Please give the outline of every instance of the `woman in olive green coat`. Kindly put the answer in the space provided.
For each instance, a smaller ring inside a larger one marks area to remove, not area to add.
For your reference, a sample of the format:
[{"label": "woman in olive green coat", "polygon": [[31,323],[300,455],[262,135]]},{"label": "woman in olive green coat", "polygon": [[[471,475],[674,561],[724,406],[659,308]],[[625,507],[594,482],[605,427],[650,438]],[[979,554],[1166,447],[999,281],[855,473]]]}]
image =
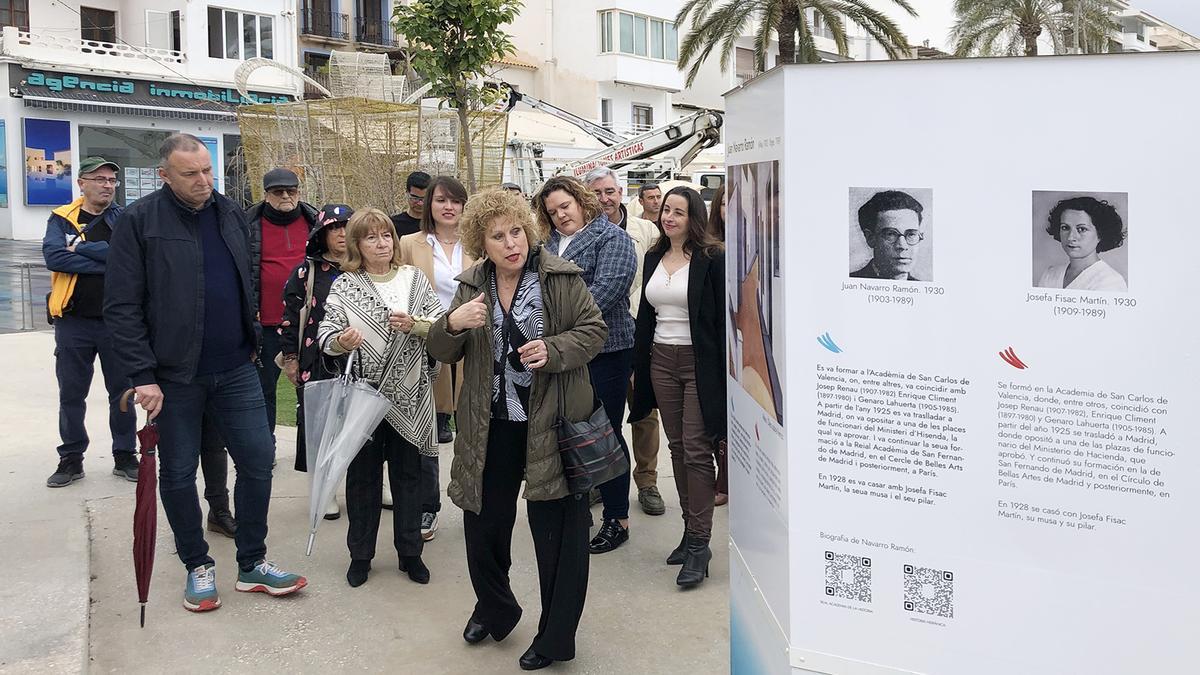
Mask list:
[{"label": "woman in olive green coat", "polygon": [[588,536],[591,520],[586,495],[569,495],[557,446],[557,424],[561,405],[567,418],[580,421],[591,416],[595,399],[586,365],[603,347],[608,330],[576,266],[536,246],[543,239],[524,200],[504,190],[490,190],[470,198],[460,224],[461,241],[468,254],[485,260],[459,275],[460,286],[447,313],[432,326],[427,342],[428,354],[444,363],[464,359],[464,384],[459,402],[449,498],[464,511],[464,530],[469,572],[478,601],[462,635],[471,645],[491,636],[499,642],[513,630],[523,612],[509,585],[511,539],[520,484],[524,479],[528,515],[535,546],[543,606],[537,636],[518,664],[527,671],[574,658],[574,636],[582,613],[588,578]]}]

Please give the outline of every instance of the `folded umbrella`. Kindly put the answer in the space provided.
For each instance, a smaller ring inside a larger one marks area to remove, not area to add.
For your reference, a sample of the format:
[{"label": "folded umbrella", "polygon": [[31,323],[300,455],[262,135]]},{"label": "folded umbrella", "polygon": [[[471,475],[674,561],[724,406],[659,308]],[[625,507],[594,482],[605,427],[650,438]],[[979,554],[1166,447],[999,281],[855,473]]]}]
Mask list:
[{"label": "folded umbrella", "polygon": [[390,401],[369,384],[355,379],[351,373],[354,352],[347,359],[345,372],[337,378],[306,383],[304,392],[306,448],[310,478],[310,532],[305,555],[311,555],[318,525],[323,519],[324,509],[349,465],[382,421],[391,405]]},{"label": "folded umbrella", "polygon": [[[133,561],[140,608],[140,626],[145,627],[145,613],[154,561],[157,530],[157,497],[156,447],[159,440],[159,434],[156,424],[151,418],[137,434],[140,450],[140,455],[133,524]],[[131,389],[124,393],[120,401],[120,411],[128,412],[128,401],[135,391]]]}]

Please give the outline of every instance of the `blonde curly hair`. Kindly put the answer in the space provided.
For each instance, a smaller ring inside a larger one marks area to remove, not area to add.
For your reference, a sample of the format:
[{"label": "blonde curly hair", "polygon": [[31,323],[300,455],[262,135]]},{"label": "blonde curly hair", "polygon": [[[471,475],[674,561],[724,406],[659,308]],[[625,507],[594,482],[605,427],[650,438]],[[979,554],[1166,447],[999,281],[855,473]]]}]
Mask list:
[{"label": "blonde curly hair", "polygon": [[521,196],[500,188],[491,188],[475,194],[468,199],[459,226],[461,242],[465,251],[474,258],[481,259],[486,256],[484,242],[492,225],[497,219],[504,218],[523,226],[530,248],[546,240],[547,231],[535,221],[529,206]]}]

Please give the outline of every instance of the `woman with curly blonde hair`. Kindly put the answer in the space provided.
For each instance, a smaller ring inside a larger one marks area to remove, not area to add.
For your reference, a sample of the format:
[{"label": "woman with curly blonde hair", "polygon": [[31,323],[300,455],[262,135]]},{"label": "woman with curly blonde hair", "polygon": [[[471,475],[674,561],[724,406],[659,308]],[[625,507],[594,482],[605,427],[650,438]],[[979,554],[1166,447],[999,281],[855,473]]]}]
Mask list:
[{"label": "woman with curly blonde hair", "polygon": [[588,533],[591,518],[585,496],[569,494],[557,445],[557,423],[560,413],[572,420],[584,420],[592,414],[593,393],[586,366],[601,349],[608,331],[577,267],[537,245],[543,236],[523,199],[498,188],[470,197],[459,225],[464,251],[483,260],[458,276],[461,283],[446,314],[431,326],[428,353],[442,363],[463,361],[463,387],[457,413],[458,424],[448,497],[464,511],[464,532],[469,574],[478,600],[462,634],[471,645],[491,636],[499,642],[513,630],[523,612],[509,584],[511,539],[520,487],[523,480],[541,587],[541,617],[535,639],[518,664],[528,671],[575,658],[575,633],[582,615],[588,580]]}]

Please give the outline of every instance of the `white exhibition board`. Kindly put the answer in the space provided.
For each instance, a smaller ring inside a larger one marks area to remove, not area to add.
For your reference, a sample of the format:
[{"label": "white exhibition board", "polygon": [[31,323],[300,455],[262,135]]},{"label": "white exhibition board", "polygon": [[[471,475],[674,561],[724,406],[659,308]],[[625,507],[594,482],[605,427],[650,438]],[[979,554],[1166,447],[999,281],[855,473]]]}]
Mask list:
[{"label": "white exhibition board", "polygon": [[728,253],[733,672],[907,673],[999,675],[1197,672],[1195,642],[1200,631],[1200,585],[1194,571],[1200,548],[1200,432],[1194,421],[1200,412],[1197,238],[1200,228],[1200,52],[1087,56],[852,63],[780,67],[727,95]]}]

